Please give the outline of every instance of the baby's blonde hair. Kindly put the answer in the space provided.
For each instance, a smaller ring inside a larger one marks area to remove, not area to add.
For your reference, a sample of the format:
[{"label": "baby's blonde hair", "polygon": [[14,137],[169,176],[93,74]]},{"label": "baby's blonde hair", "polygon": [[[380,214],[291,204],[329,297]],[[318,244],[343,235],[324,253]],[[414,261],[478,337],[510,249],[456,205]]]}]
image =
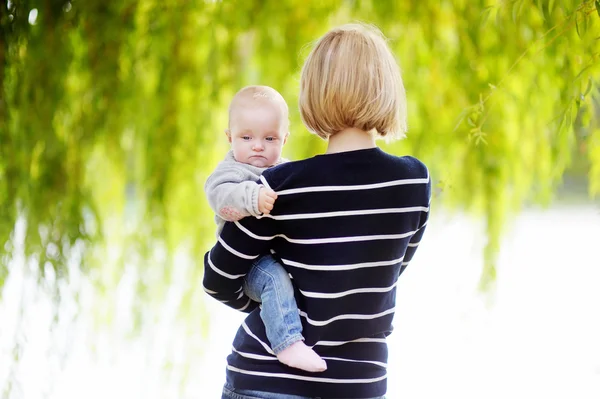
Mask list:
[{"label": "baby's blonde hair", "polygon": [[325,139],[346,128],[357,128],[367,131],[376,131],[377,136],[390,140],[403,138],[407,129],[406,97],[399,67],[381,31],[374,26],[363,24],[348,24],[332,29],[319,40],[307,58],[302,69],[299,102],[300,113],[303,121],[308,129]]},{"label": "baby's blonde hair", "polygon": [[230,126],[233,115],[238,107],[242,107],[259,104],[264,101],[278,106],[281,110],[283,127],[286,131],[289,129],[289,110],[286,102],[280,93],[276,90],[268,86],[255,85],[251,85],[242,88],[235,94],[230,103],[228,111],[229,113],[229,124]]}]

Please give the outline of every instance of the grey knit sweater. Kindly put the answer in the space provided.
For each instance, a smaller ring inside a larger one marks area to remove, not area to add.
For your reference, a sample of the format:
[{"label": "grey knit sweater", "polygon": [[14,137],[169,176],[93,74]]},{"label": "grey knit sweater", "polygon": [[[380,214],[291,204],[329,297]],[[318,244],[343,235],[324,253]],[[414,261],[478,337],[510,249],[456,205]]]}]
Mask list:
[{"label": "grey knit sweater", "polygon": [[[217,225],[217,235],[220,233],[226,221],[236,221],[248,216],[261,216],[258,206],[258,198],[261,185],[257,182],[265,169],[236,161],[231,150],[229,151],[224,160],[219,163],[214,171],[208,178],[205,184],[204,189],[210,206],[215,214],[215,221]],[[286,159],[281,159],[279,163],[286,162]]]}]

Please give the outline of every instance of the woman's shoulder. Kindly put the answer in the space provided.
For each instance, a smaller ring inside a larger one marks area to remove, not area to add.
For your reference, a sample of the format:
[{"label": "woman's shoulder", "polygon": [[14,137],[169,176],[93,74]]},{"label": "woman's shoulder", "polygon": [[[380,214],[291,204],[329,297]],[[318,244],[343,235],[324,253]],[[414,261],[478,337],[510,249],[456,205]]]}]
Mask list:
[{"label": "woman's shoulder", "polygon": [[276,190],[280,188],[285,184],[289,184],[289,178],[302,179],[303,175],[302,171],[305,171],[307,167],[310,167],[312,157],[307,159],[294,161],[288,161],[281,163],[269,168],[263,172],[262,176],[269,184],[272,189]]},{"label": "woman's shoulder", "polygon": [[307,185],[353,184],[384,182],[388,180],[409,179],[429,179],[429,173],[425,164],[414,156],[398,156],[387,153],[377,147],[373,149],[361,150],[332,154],[317,155],[303,160],[285,162],[270,168],[263,173],[263,177],[274,190],[301,187]]},{"label": "woman's shoulder", "polygon": [[386,153],[384,153],[388,158],[391,163],[403,170],[403,172],[415,178],[422,177],[429,177],[429,172],[427,166],[423,162],[417,158],[413,156],[408,155],[402,156],[397,156]]}]

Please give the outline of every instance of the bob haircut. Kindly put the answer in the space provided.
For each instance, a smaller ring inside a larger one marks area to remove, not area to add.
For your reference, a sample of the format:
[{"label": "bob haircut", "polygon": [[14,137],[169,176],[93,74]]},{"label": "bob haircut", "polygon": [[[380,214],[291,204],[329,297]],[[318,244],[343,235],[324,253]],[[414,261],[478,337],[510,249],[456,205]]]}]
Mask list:
[{"label": "bob haircut", "polygon": [[391,141],[403,138],[407,130],[406,96],[399,67],[387,43],[386,39],[379,29],[373,26],[364,24],[347,24],[332,29],[319,39],[307,58],[302,69],[300,84],[299,107],[302,120],[308,129],[322,138],[326,139],[346,128],[356,128],[375,133],[377,138],[382,138]]}]

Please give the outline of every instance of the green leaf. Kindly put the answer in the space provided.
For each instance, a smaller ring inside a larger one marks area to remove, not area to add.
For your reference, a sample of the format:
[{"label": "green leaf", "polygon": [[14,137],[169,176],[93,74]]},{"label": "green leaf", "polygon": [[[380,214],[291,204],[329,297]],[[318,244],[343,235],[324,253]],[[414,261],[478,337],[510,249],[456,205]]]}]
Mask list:
[{"label": "green leaf", "polygon": [[594,63],[590,63],[590,64],[583,68],[576,76],[573,80],[573,82],[577,82],[584,74],[587,71],[596,65]]},{"label": "green leaf", "polygon": [[481,26],[484,27],[487,25],[492,9],[493,11],[494,6],[486,6],[482,12],[481,15]]},{"label": "green leaf", "polygon": [[595,7],[598,15],[600,18],[600,0],[596,0],[595,3]]},{"label": "green leaf", "polygon": [[543,5],[542,0],[537,0],[537,6],[540,11],[542,11],[542,15],[543,13]]},{"label": "green leaf", "polygon": [[512,17],[513,23],[516,23],[519,15],[520,5],[521,1],[519,0],[518,0],[514,2],[512,8]]},{"label": "green leaf", "polygon": [[592,79],[590,76],[588,79],[588,83],[586,89],[583,94],[583,96],[587,96],[590,92],[592,88]]},{"label": "green leaf", "polygon": [[475,142],[477,146],[481,144],[487,145],[488,143],[486,139],[485,140],[486,133],[482,132],[478,132],[480,133],[476,135],[476,139]]},{"label": "green leaf", "polygon": [[548,7],[548,15],[551,16],[552,16],[553,10],[554,10],[555,0],[549,0]]},{"label": "green leaf", "polygon": [[569,107],[566,114],[565,127],[567,130],[571,127],[572,123],[572,107]]}]

